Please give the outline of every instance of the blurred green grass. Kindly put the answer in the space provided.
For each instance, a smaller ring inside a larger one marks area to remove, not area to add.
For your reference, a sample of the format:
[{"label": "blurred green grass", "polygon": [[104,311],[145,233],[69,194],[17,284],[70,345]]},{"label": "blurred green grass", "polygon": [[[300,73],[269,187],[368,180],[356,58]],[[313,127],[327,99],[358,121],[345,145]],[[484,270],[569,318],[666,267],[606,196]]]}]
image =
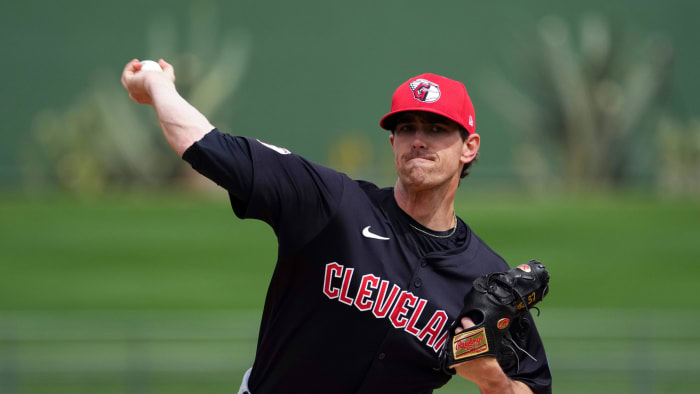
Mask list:
[{"label": "blurred green grass", "polygon": [[[158,195],[117,196],[97,201],[79,201],[68,198],[34,199],[7,197],[0,199],[0,259],[4,270],[0,278],[0,309],[75,308],[261,308],[275,259],[276,244],[273,232],[262,222],[237,220],[224,200],[163,193]],[[700,255],[700,204],[695,201],[666,201],[632,196],[608,198],[551,199],[543,200],[470,195],[458,200],[457,211],[487,243],[513,266],[534,257],[545,263],[552,274],[552,295],[546,302],[552,307],[699,307],[695,289],[700,272],[696,256]]]},{"label": "blurred green grass", "polygon": [[[235,391],[244,370],[252,361],[260,313],[276,255],[275,234],[262,222],[238,220],[223,199],[174,193],[118,195],[98,200],[78,200],[63,196],[32,198],[14,195],[0,197],[0,393],[210,393]],[[692,200],[664,200],[636,195],[535,199],[506,194],[471,194],[467,188],[457,202],[457,211],[489,245],[513,265],[538,257],[552,273],[551,293],[542,305],[542,315],[536,322],[546,344],[557,393],[692,393],[700,382],[700,365],[694,356],[700,352],[700,337],[696,332],[700,307],[695,291],[700,267],[694,263],[700,249],[700,203]],[[454,378],[440,393],[477,392],[472,384]]]},{"label": "blurred green grass", "polygon": [[10,309],[45,308],[244,308],[259,307],[275,261],[275,241],[273,233],[262,223],[251,221],[245,225],[233,215],[225,202],[164,195],[127,197],[91,202],[79,202],[68,199],[41,201],[4,200],[0,209],[2,240],[0,259],[4,261],[5,273],[0,280],[0,308]]}]

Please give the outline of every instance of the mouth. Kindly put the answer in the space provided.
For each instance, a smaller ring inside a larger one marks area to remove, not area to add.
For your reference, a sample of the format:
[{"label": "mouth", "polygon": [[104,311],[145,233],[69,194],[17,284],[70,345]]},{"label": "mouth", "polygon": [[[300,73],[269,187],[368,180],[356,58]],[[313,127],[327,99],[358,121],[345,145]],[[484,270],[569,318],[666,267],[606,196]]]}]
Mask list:
[{"label": "mouth", "polygon": [[407,162],[416,160],[423,161],[434,161],[436,160],[436,156],[432,154],[411,153],[411,154],[406,155],[405,159]]},{"label": "mouth", "polygon": [[425,162],[432,162],[435,160],[420,157],[416,157],[416,158],[409,159],[408,162],[418,163]]}]

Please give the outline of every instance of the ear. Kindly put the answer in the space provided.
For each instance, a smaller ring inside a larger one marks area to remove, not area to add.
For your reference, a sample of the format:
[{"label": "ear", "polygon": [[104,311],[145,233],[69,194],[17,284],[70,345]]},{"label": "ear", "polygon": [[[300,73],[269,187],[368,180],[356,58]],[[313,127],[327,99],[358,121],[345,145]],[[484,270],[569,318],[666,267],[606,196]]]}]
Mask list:
[{"label": "ear", "polygon": [[463,143],[462,148],[462,152],[460,158],[460,162],[465,164],[471,162],[477,154],[479,149],[480,143],[480,136],[476,133],[468,136]]},{"label": "ear", "polygon": [[389,136],[390,142],[390,143],[393,149],[394,143],[394,136],[392,132]]}]

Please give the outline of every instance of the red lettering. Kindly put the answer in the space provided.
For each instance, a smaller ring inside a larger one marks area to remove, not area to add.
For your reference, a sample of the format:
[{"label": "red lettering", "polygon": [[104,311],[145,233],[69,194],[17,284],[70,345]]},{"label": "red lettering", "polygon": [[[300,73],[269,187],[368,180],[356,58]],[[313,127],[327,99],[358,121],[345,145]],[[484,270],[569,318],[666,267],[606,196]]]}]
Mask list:
[{"label": "red lettering", "polygon": [[390,316],[390,319],[393,325],[397,328],[401,328],[406,326],[408,320],[404,316],[408,311],[407,306],[412,307],[416,304],[418,298],[409,292],[403,291],[400,296]]},{"label": "red lettering", "polygon": [[[354,268],[348,268],[336,262],[326,264],[324,274],[323,293],[330,299],[336,299],[347,305],[354,305],[361,311],[371,311],[376,318],[389,318],[393,326],[399,329],[403,329],[413,335],[437,352],[443,347],[447,339],[447,331],[443,332],[448,320],[447,314],[442,310],[436,311],[421,331],[416,327],[428,303],[427,299],[423,299],[407,291],[402,291],[399,286],[372,274],[363,275],[353,299],[349,296]],[[480,341],[473,338],[457,344],[462,350],[471,351],[481,346]],[[390,291],[388,286],[392,286]]]},{"label": "red lettering", "polygon": [[331,284],[333,277],[341,277],[343,267],[335,262],[333,262],[326,265],[324,280],[324,286],[323,291],[326,296],[331,299],[337,298],[340,292],[338,288],[332,288],[332,284]]},{"label": "red lettering", "polygon": [[447,338],[447,331],[444,331],[446,332],[442,335],[433,348],[435,352],[439,352],[440,350],[443,346]]},{"label": "red lettering", "polygon": [[355,306],[361,311],[367,311],[371,309],[374,302],[371,300],[364,300],[372,295],[370,288],[375,289],[379,286],[379,278],[371,274],[368,274],[363,276],[357,295],[355,299]]},{"label": "red lettering", "polygon": [[373,310],[373,314],[378,318],[385,318],[387,315],[400,289],[397,285],[393,285],[391,292],[388,297],[386,297],[387,287],[388,289],[389,282],[385,280],[382,280],[377,298],[375,302]]},{"label": "red lettering", "polygon": [[415,325],[419,318],[427,302],[425,299],[419,299],[418,304],[411,317],[405,329],[408,332],[416,336],[418,335],[419,331],[415,326]]},{"label": "red lettering", "polygon": [[457,343],[456,348],[459,350],[463,350],[470,351],[472,350],[481,344],[483,338],[481,337],[476,338],[472,337],[465,341],[464,340]]},{"label": "red lettering", "polygon": [[442,310],[437,310],[433,315],[427,324],[423,329],[417,337],[422,341],[426,336],[430,336],[430,338],[427,342],[428,347],[433,345],[438,335],[442,330],[447,322],[448,318],[447,314]]},{"label": "red lettering", "polygon": [[352,305],[353,300],[347,296],[351,279],[354,269],[355,268],[347,268],[344,273],[341,292],[339,297],[339,301],[344,303],[348,305]]}]

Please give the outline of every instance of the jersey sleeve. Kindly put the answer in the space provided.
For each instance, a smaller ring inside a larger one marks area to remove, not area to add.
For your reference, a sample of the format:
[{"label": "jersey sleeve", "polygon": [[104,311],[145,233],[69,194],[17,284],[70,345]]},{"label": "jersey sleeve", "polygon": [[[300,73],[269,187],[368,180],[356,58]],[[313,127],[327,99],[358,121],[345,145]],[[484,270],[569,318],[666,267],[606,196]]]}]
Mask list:
[{"label": "jersey sleeve", "polygon": [[247,139],[220,133],[217,129],[213,129],[200,140],[189,147],[183,154],[182,158],[186,161],[198,172],[228,191],[234,211],[240,216],[239,212],[244,211],[246,203],[249,199],[253,172],[250,150]]},{"label": "jersey sleeve", "polygon": [[194,169],[227,190],[229,194],[233,210],[238,217],[258,219],[266,222],[272,227],[281,242],[291,242],[300,246],[312,239],[328,222],[333,215],[341,198],[343,189],[343,174],[313,163],[285,149],[268,144],[252,138],[234,137],[214,129],[185,151],[182,158],[190,163]]}]

